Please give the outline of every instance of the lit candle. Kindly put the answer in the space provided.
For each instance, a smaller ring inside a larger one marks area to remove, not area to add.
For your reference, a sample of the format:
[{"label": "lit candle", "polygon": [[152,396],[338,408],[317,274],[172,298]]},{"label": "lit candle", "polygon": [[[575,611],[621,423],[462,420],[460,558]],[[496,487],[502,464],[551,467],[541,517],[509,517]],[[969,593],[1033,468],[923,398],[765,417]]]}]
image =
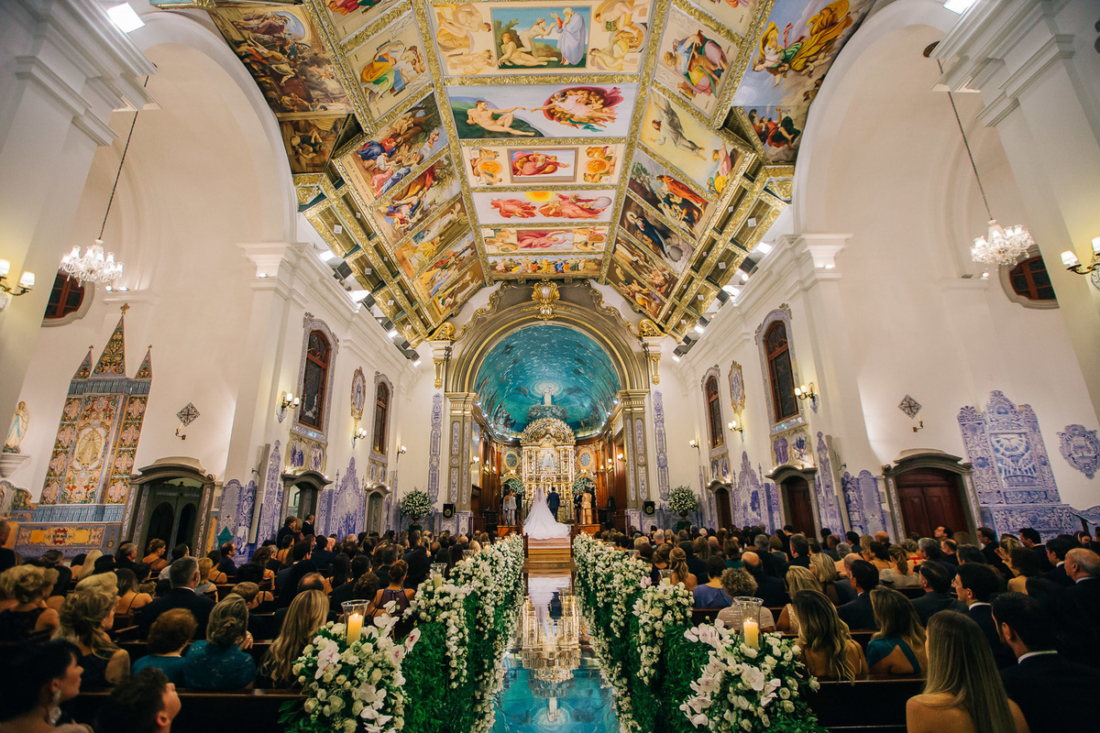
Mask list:
[{"label": "lit candle", "polygon": [[746,645],[754,649],[759,648],[759,623],[750,619],[746,619],[743,625],[743,632]]},{"label": "lit candle", "polygon": [[349,614],[347,625],[347,640],[349,644],[353,643],[360,640],[362,633],[363,619],[363,615],[356,613]]},{"label": "lit candle", "polygon": [[436,589],[440,588],[443,582],[443,578],[440,574],[433,575],[433,585]]}]

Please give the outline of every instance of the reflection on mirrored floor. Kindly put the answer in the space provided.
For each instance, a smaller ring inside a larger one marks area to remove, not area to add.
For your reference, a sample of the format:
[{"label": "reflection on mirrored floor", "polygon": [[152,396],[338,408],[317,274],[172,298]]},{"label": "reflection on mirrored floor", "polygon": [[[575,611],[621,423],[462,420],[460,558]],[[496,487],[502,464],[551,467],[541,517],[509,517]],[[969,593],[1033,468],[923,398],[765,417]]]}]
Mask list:
[{"label": "reflection on mirrored floor", "polygon": [[612,701],[612,690],[602,679],[598,661],[587,640],[577,602],[572,592],[571,575],[529,575],[528,592],[515,642],[505,658],[506,669],[504,685],[497,699],[494,733],[532,733],[536,731],[558,731],[574,733],[617,733],[619,728]]}]

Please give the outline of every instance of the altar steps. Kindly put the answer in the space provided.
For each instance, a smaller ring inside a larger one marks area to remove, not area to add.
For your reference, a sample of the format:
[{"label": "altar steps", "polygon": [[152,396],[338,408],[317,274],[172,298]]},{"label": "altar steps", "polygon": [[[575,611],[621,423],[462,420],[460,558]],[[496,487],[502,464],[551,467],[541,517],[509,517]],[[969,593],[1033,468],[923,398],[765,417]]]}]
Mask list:
[{"label": "altar steps", "polygon": [[572,567],[572,554],[571,543],[568,538],[550,539],[543,540],[526,538],[527,560],[527,571],[538,570],[543,571],[568,569]]}]

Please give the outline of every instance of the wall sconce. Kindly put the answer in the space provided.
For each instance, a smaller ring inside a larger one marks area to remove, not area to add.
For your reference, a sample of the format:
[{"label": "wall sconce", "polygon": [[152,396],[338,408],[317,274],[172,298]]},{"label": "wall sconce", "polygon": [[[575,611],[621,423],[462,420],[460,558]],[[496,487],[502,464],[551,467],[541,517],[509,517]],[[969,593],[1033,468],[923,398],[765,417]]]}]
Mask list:
[{"label": "wall sconce", "polygon": [[368,434],[364,428],[357,428],[353,435],[353,448],[358,440],[361,440],[366,438]]},{"label": "wall sconce", "polygon": [[4,310],[14,297],[23,295],[30,291],[35,286],[35,275],[31,272],[24,271],[17,286],[13,287],[8,285],[6,281],[11,267],[10,261],[6,260],[0,260],[0,311]]},{"label": "wall sconce", "polygon": [[743,439],[744,426],[739,424],[737,420],[731,420],[727,425],[728,429],[732,432],[736,432],[740,433]]},{"label": "wall sconce", "polygon": [[622,461],[624,457],[624,454],[620,453],[616,456],[618,460]]},{"label": "wall sconce", "polygon": [[694,439],[693,439],[689,441],[689,446],[699,451],[700,447],[699,442]]},{"label": "wall sconce", "polygon": [[797,397],[802,400],[809,399],[815,412],[817,408],[817,393],[815,390],[814,384],[811,382],[795,388],[794,392]]},{"label": "wall sconce", "polygon": [[471,458],[470,463],[472,464],[476,464],[480,461],[480,457],[476,456],[475,456]]},{"label": "wall sconce", "polygon": [[[1062,261],[1066,268],[1071,271],[1081,275],[1088,275],[1095,271],[1100,270],[1100,236],[1091,240],[1093,252],[1092,260],[1089,265],[1081,264],[1073,251],[1066,251],[1061,254]],[[2,261],[0,261],[0,266],[2,266]]]},{"label": "wall sconce", "polygon": [[407,452],[407,446],[401,445],[396,452],[397,456],[396,461],[399,463],[401,456]]},{"label": "wall sconce", "polygon": [[280,423],[284,420],[288,408],[297,408],[300,404],[300,398],[288,392],[284,392],[281,396],[280,401],[280,405],[277,411],[277,418]]}]

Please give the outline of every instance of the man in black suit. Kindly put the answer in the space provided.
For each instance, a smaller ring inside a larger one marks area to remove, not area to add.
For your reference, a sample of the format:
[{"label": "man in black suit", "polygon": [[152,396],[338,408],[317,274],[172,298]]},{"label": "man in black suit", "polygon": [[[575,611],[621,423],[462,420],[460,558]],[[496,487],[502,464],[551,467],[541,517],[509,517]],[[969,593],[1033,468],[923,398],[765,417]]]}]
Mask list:
[{"label": "man in black suit", "polygon": [[1067,553],[1073,548],[1073,542],[1065,537],[1060,536],[1046,543],[1046,553],[1049,564],[1054,567],[1046,574],[1046,578],[1067,587],[1073,585],[1073,581],[1068,577],[1064,564]]},{"label": "man in black suit", "polygon": [[953,583],[959,600],[967,605],[967,615],[978,624],[990,645],[998,670],[1015,665],[1015,659],[1007,647],[1000,643],[1000,638],[992,615],[991,598],[998,588],[998,579],[992,568],[986,565],[968,563],[959,567]]},{"label": "man in black suit", "polygon": [[121,545],[115,556],[115,569],[130,569],[132,572],[136,563],[137,547],[134,543],[126,542]]},{"label": "man in black suit", "polygon": [[1032,550],[1039,556],[1041,569],[1046,573],[1054,569],[1054,565],[1049,560],[1045,546],[1042,542],[1041,536],[1037,530],[1027,527],[1020,530],[1021,543],[1027,548]]},{"label": "man in black suit", "polygon": [[276,601],[276,607],[288,607],[298,591],[298,585],[302,577],[309,573],[317,572],[317,568],[312,559],[312,546],[308,540],[300,540],[293,545],[290,554],[292,565],[279,573],[276,577],[277,594]]},{"label": "man in black suit", "polygon": [[583,492],[576,492],[573,497],[574,505],[574,517],[576,523],[580,523],[580,520],[582,512]]},{"label": "man in black suit", "polygon": [[1093,551],[1082,548],[1074,548],[1067,553],[1064,567],[1067,575],[1074,583],[1067,591],[1067,595],[1075,600],[1084,614],[1086,621],[1095,628],[1100,627],[1100,557]]},{"label": "man in black suit", "polygon": [[1017,659],[1017,664],[1001,671],[1002,680],[1009,698],[1018,704],[1032,733],[1062,733],[1076,729],[1094,717],[1095,704],[1092,697],[1100,687],[1100,671],[1068,660],[1057,653],[1053,621],[1036,599],[1020,593],[1007,593],[997,597],[992,606],[992,615],[1001,638]]},{"label": "man in black suit", "polygon": [[236,575],[237,571],[237,567],[232,559],[236,554],[236,550],[235,545],[231,542],[225,542],[220,546],[221,558],[217,569],[226,575],[228,580],[232,580]]},{"label": "man in black suit", "polygon": [[838,607],[837,612],[841,620],[845,622],[850,629],[878,629],[878,625],[875,620],[870,598],[870,591],[878,585],[879,577],[877,568],[872,564],[864,560],[856,560],[851,565],[849,572],[853,588],[858,594],[855,600]]},{"label": "man in black suit", "polygon": [[938,563],[922,563],[917,569],[920,579],[920,584],[926,595],[912,601],[914,607],[917,611],[922,624],[926,626],[932,615],[943,610],[952,610],[965,613],[967,609],[965,604],[949,595],[951,584],[951,578]]},{"label": "man in black suit", "polygon": [[310,513],[305,519],[305,520],[302,524],[302,535],[315,535],[314,527],[315,515]]},{"label": "man in black suit", "polygon": [[547,496],[547,507],[557,521],[557,513],[560,506],[560,496],[555,487],[551,487],[549,494]]},{"label": "man in black suit", "polygon": [[839,543],[839,539],[834,535],[831,534],[824,539],[824,553],[835,562],[841,560],[836,549]]},{"label": "man in black suit", "polygon": [[170,609],[181,608],[191,611],[197,623],[196,638],[204,638],[208,617],[215,604],[213,600],[195,593],[194,589],[200,581],[198,562],[195,558],[187,556],[176,560],[169,568],[168,578],[172,589],[165,595],[154,600],[145,606],[139,616],[140,632],[143,638],[147,635],[150,626],[162,613]]},{"label": "man in black suit", "polygon": [[11,530],[11,526],[8,522],[0,521],[0,572],[15,566],[17,559],[15,552],[6,546],[9,542]]},{"label": "man in black suit", "polygon": [[694,543],[690,541],[684,541],[679,543],[679,547],[684,551],[687,558],[687,563],[689,570],[696,577],[698,584],[704,584],[710,581],[705,562],[694,554]]},{"label": "man in black suit", "polygon": [[[297,594],[311,590],[316,590],[325,591],[325,579],[319,572],[312,572],[304,575],[299,581],[297,587]],[[273,636],[277,636],[281,631],[289,606],[276,609],[273,614],[271,632]]]},{"label": "man in black suit", "polygon": [[319,571],[324,572],[331,566],[336,554],[333,549],[335,545],[335,539],[323,537],[317,538],[311,559]]},{"label": "man in black suit", "polygon": [[741,557],[744,568],[751,574],[758,585],[756,595],[764,601],[763,605],[769,607],[779,607],[784,605],[789,601],[782,581],[763,572],[760,556],[755,552],[746,550]]},{"label": "man in black suit", "polygon": [[408,535],[409,549],[404,556],[404,560],[409,566],[405,581],[405,587],[415,589],[430,575],[430,560],[425,549],[421,545],[421,532],[413,529]]},{"label": "man in black suit", "polygon": [[835,585],[838,597],[838,606],[843,605],[855,600],[857,596],[852,584],[850,573],[851,564],[863,558],[858,554],[851,552],[851,545],[841,542],[838,546],[838,555],[842,560],[840,576]]},{"label": "man in black suit", "polygon": [[997,553],[999,546],[997,534],[993,529],[986,527],[979,527],[977,531],[977,535],[981,545],[981,551],[987,562],[990,565],[1005,578],[1012,578],[1013,576],[1011,572]]},{"label": "man in black suit", "polygon": [[810,568],[809,556],[810,552],[809,547],[809,542],[805,536],[800,534],[795,534],[790,537],[791,560],[788,566],[797,566],[806,568]]}]

